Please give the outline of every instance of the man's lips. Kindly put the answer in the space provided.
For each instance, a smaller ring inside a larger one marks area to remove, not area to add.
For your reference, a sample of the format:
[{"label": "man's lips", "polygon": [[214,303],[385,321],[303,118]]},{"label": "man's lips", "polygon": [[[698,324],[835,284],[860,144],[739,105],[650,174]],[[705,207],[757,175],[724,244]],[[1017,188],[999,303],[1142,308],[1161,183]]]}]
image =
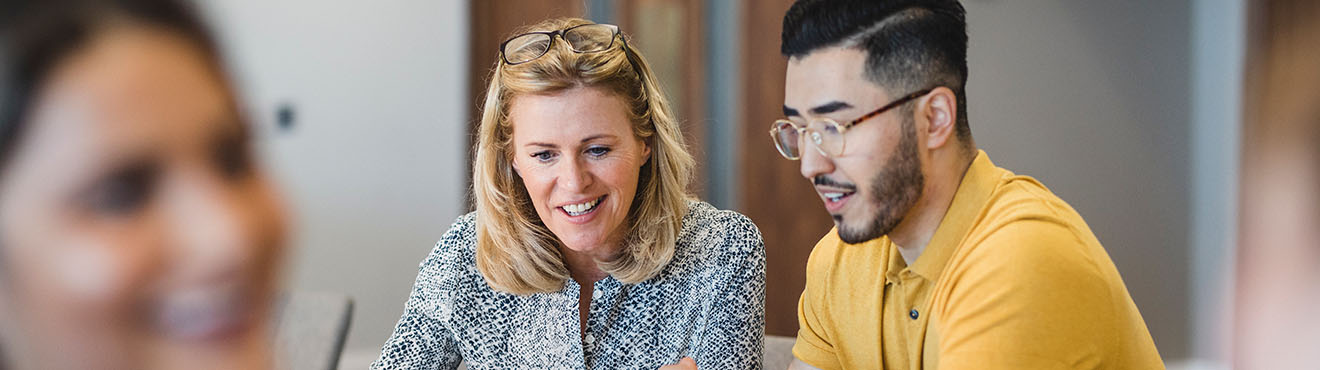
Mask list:
[{"label": "man's lips", "polygon": [[822,198],[827,210],[832,214],[838,213],[846,204],[852,195],[855,194],[855,190],[832,187],[817,187],[817,191]]}]

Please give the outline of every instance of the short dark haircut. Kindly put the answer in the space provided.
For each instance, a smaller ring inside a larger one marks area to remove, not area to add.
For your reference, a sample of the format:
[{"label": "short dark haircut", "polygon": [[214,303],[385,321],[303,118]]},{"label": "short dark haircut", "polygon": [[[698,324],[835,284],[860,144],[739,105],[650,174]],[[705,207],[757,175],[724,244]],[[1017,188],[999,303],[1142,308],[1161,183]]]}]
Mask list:
[{"label": "short dark haircut", "polygon": [[966,32],[965,9],[957,0],[797,0],[787,12],[783,21],[781,53],[788,58],[802,57],[822,48],[840,46],[860,49],[867,54],[866,75],[873,82],[885,88],[896,96],[931,87],[943,86],[955,91],[958,109],[955,132],[966,143],[970,142],[971,132],[967,121],[965,88],[968,75],[967,58],[968,37]]},{"label": "short dark haircut", "polygon": [[219,67],[219,58],[215,44],[208,31],[189,4],[177,0],[0,0],[0,170],[4,169],[26,126],[25,120],[35,95],[57,65],[105,29],[108,24],[120,21],[160,28],[194,43]]}]

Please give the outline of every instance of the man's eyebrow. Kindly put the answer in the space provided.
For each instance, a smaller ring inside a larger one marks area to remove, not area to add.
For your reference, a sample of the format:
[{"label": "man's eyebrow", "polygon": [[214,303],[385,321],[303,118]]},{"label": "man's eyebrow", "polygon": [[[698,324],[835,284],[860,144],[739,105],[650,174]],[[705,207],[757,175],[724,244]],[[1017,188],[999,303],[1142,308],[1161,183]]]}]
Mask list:
[{"label": "man's eyebrow", "polygon": [[852,108],[853,106],[845,102],[838,101],[834,101],[829,103],[812,108],[810,111],[813,115],[820,115],[827,114],[835,112],[846,109]]},{"label": "man's eyebrow", "polygon": [[786,105],[784,106],[783,107],[783,114],[787,117],[795,117],[800,116],[799,112],[795,109],[791,108]]}]

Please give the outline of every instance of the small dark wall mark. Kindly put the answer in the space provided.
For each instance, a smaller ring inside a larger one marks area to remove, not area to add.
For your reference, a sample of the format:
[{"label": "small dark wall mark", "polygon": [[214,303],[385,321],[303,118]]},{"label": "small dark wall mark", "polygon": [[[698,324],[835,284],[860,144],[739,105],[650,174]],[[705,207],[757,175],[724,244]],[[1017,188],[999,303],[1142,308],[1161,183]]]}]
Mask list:
[{"label": "small dark wall mark", "polygon": [[283,133],[288,133],[292,131],[296,124],[296,117],[297,119],[296,109],[292,103],[281,103],[276,110],[276,120],[279,131]]}]

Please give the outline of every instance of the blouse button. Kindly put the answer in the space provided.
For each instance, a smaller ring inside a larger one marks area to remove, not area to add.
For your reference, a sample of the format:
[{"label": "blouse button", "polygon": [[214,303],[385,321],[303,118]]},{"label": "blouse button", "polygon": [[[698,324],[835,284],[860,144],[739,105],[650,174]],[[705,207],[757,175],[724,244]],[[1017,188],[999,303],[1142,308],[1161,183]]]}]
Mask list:
[{"label": "blouse button", "polygon": [[586,334],[584,339],[587,344],[592,344],[594,341],[594,335],[590,333]]},{"label": "blouse button", "polygon": [[917,309],[913,308],[915,309],[911,309],[909,313],[909,317],[913,320],[915,320],[919,317],[919,313]]}]

